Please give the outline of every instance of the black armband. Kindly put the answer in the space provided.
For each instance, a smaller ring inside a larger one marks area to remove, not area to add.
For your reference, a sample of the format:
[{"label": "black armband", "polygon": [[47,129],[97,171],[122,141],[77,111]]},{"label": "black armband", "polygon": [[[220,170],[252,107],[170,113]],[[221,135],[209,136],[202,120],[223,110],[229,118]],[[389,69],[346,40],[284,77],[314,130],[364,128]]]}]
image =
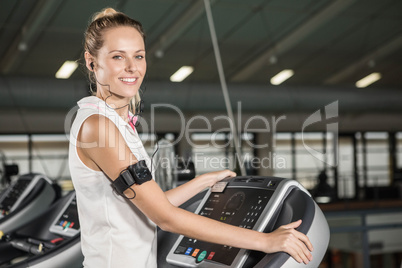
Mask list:
[{"label": "black armband", "polygon": [[[146,164],[145,160],[142,160],[128,167],[122,171],[117,179],[112,182],[113,187],[119,195],[125,197],[124,192],[134,184],[140,185],[152,179],[152,175]],[[133,199],[136,196],[134,195]]]}]

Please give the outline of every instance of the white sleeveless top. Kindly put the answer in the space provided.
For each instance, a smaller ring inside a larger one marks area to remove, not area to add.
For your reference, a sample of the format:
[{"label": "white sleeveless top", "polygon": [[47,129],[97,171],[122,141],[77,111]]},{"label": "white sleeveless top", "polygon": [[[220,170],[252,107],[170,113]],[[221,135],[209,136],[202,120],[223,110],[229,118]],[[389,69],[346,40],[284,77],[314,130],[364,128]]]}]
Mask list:
[{"label": "white sleeveless top", "polygon": [[142,268],[148,268],[157,267],[156,260],[157,244],[155,224],[150,220],[129,201],[116,194],[111,185],[110,181],[102,171],[95,171],[86,166],[79,158],[76,147],[78,143],[76,138],[83,123],[90,115],[100,114],[108,118],[116,125],[130,149],[138,160],[145,160],[150,168],[151,162],[136,131],[118,115],[116,111],[105,105],[104,101],[94,96],[84,98],[78,102],[79,110],[71,128],[70,137],[69,162],[70,172],[76,193],[79,218],[81,229],[81,246],[85,259],[83,265],[90,268],[108,267],[113,268],[135,267]]}]

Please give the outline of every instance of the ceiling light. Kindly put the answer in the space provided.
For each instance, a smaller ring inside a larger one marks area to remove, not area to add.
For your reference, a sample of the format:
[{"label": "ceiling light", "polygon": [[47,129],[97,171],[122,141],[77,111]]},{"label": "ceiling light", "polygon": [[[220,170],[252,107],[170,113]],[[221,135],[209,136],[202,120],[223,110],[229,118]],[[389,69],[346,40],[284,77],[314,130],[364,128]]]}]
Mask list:
[{"label": "ceiling light", "polygon": [[65,61],[55,75],[56,78],[61,79],[68,79],[77,68],[78,67],[78,63],[74,61]]},{"label": "ceiling light", "polygon": [[175,82],[181,82],[191,74],[194,70],[195,69],[191,66],[183,66],[178,70],[170,77],[170,81]]},{"label": "ceiling light", "polygon": [[356,82],[356,87],[360,88],[364,88],[381,79],[381,74],[379,73],[371,73],[371,74],[363,78]]},{"label": "ceiling light", "polygon": [[282,83],[294,75],[294,71],[290,69],[286,69],[284,70],[283,70],[273,77],[271,78],[270,83],[274,85],[278,85]]}]

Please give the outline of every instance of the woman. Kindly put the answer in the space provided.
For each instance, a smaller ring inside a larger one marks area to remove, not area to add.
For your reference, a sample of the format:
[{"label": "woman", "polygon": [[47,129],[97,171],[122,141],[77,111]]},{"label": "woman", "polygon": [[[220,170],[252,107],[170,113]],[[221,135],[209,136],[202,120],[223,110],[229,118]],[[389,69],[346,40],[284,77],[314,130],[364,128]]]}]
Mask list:
[{"label": "woman", "polygon": [[215,243],[223,243],[229,246],[261,251],[268,253],[282,251],[289,253],[296,261],[307,263],[311,260],[312,246],[307,237],[293,229],[300,225],[300,221],[281,227],[272,233],[266,234],[229,225],[202,217],[178,208],[183,203],[202,190],[227,177],[235,176],[234,172],[227,170],[204,174],[179,187],[164,193],[152,178],[141,184],[135,183],[120,195],[111,187],[128,167],[137,165],[138,161],[143,160],[151,168],[151,162],[140,140],[133,124],[135,120],[131,111],[139,100],[138,92],[146,72],[144,33],[140,23],[112,9],[108,8],[97,14],[85,33],[85,63],[96,85],[95,96],[87,97],[78,102],[80,108],[71,129],[71,139],[69,164],[77,198],[81,229],[82,250],[85,257],[84,267],[156,267],[156,225],[166,231],[182,234],[186,236]]}]

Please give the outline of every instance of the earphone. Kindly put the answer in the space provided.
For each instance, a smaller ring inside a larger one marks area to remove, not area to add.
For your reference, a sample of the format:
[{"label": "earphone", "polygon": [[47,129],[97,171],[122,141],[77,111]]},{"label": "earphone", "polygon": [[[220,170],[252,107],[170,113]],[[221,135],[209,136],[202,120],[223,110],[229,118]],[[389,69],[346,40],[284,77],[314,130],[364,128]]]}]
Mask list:
[{"label": "earphone", "polygon": [[142,100],[140,100],[135,110],[135,115],[141,115],[143,113],[144,109],[144,101]]}]

